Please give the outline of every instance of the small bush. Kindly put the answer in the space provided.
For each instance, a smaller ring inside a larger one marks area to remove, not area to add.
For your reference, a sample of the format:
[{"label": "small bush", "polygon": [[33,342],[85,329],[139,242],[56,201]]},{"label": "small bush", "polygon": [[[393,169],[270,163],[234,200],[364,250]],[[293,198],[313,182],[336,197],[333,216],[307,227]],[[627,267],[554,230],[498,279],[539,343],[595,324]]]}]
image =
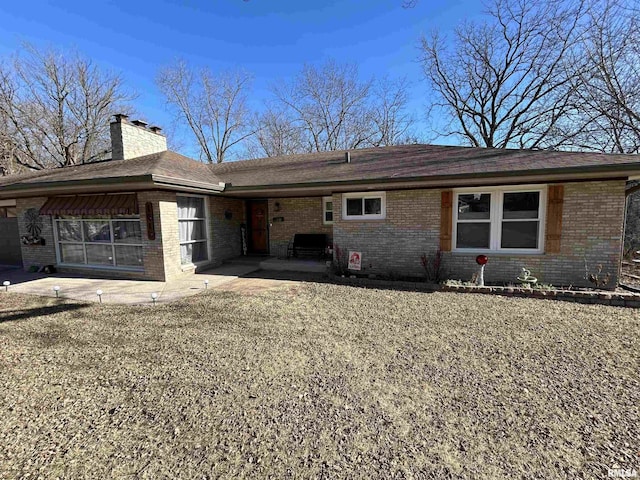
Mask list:
[{"label": "small bush", "polygon": [[423,254],[420,259],[423,268],[425,273],[426,282],[439,283],[447,278],[447,270],[444,264],[444,257],[442,251],[439,249],[430,254]]},{"label": "small bush", "polygon": [[334,252],[333,267],[333,271],[335,275],[349,275],[348,264],[348,255],[346,251],[341,248],[336,244],[334,244]]}]

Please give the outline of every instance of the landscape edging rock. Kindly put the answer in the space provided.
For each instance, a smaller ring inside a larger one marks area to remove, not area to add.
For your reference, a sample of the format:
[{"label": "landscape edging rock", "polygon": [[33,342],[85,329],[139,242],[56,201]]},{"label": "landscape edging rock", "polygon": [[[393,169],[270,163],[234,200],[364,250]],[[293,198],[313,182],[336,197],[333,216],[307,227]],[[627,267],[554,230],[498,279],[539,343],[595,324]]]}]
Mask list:
[{"label": "landscape edging rock", "polygon": [[545,290],[517,287],[454,285],[444,285],[422,282],[400,281],[357,277],[355,278],[338,276],[330,274],[329,278],[335,283],[366,287],[374,287],[404,289],[431,292],[440,291],[444,292],[467,293],[490,294],[510,297],[535,298],[575,302],[589,304],[596,304],[632,308],[640,308],[640,294],[632,292],[624,293],[619,292],[589,291],[554,289]]}]

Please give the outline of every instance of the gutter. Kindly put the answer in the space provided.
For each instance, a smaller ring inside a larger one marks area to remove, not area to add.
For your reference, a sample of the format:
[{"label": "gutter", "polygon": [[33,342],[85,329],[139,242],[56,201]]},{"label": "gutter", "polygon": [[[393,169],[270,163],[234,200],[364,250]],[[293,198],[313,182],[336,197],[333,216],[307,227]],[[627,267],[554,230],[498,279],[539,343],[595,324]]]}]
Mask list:
[{"label": "gutter", "polygon": [[226,184],[222,182],[218,184],[190,180],[180,179],[162,175],[152,174],[150,177],[156,186],[182,186],[200,189],[204,191],[219,192],[224,192]]},{"label": "gutter", "polygon": [[45,195],[50,195],[55,192],[62,190],[69,190],[74,191],[81,190],[89,186],[95,186],[98,181],[102,186],[113,187],[106,190],[118,190],[118,185],[127,185],[121,189],[131,190],[131,184],[138,184],[143,185],[149,182],[151,176],[147,175],[139,175],[141,176],[123,177],[112,177],[76,180],[22,183],[17,183],[4,186],[0,186],[0,197],[6,196],[7,197],[12,196],[4,194],[13,192],[21,196],[30,196],[26,194],[41,193]]},{"label": "gutter", "polygon": [[11,198],[43,195],[50,196],[54,194],[87,192],[87,186],[94,190],[98,187],[106,192],[121,191],[161,189],[201,192],[219,193],[225,190],[225,184],[212,184],[205,182],[193,181],[152,174],[147,174],[129,177],[111,177],[76,180],[23,183],[18,183],[0,186],[0,198]]},{"label": "gutter", "polygon": [[549,183],[567,181],[582,181],[612,179],[626,179],[640,176],[640,163],[614,165],[598,165],[587,167],[569,167],[558,169],[521,170],[505,172],[484,172],[444,175],[403,177],[399,178],[393,177],[312,182],[307,182],[249,186],[234,186],[230,183],[219,182],[218,184],[177,178],[164,175],[149,174],[127,177],[111,177],[76,180],[24,183],[18,183],[0,186],[0,198],[8,198],[85,192],[87,187],[99,186],[102,190],[110,192],[138,190],[161,189],[204,193],[249,195],[253,193],[260,194],[284,194],[295,191],[310,192],[345,192],[360,188],[393,189],[426,188],[452,188],[466,186],[501,184]]}]

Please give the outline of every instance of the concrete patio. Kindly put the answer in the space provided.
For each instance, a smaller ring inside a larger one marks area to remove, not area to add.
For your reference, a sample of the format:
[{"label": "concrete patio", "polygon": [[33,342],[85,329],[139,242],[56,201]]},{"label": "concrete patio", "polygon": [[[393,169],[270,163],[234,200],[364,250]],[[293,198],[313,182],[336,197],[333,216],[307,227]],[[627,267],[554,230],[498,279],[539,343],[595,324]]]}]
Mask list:
[{"label": "concrete patio", "polygon": [[[255,293],[297,282],[295,275],[288,277],[280,275],[272,276],[267,271],[299,271],[316,274],[327,269],[323,262],[320,268],[320,262],[282,260],[266,257],[240,257],[218,267],[177,280],[166,282],[108,279],[58,273],[49,275],[41,273],[30,273],[14,267],[0,266],[0,285],[6,281],[10,282],[8,292],[55,297],[54,286],[60,287],[58,295],[62,298],[88,302],[100,302],[97,291],[102,290],[101,299],[103,303],[128,304],[147,304],[152,302],[151,293],[157,293],[156,303],[165,303],[202,292],[205,288],[246,293]],[[0,295],[7,290],[3,285],[0,289]],[[257,273],[264,271],[265,275]]]}]

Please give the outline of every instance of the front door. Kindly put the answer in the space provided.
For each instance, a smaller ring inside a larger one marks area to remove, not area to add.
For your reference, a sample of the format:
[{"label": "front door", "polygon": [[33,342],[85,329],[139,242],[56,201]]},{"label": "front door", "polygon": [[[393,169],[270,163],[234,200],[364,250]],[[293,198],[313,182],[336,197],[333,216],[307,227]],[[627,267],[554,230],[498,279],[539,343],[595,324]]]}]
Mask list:
[{"label": "front door", "polygon": [[267,208],[267,201],[248,201],[249,217],[249,249],[250,253],[268,253],[268,234],[267,227],[268,223]]}]

